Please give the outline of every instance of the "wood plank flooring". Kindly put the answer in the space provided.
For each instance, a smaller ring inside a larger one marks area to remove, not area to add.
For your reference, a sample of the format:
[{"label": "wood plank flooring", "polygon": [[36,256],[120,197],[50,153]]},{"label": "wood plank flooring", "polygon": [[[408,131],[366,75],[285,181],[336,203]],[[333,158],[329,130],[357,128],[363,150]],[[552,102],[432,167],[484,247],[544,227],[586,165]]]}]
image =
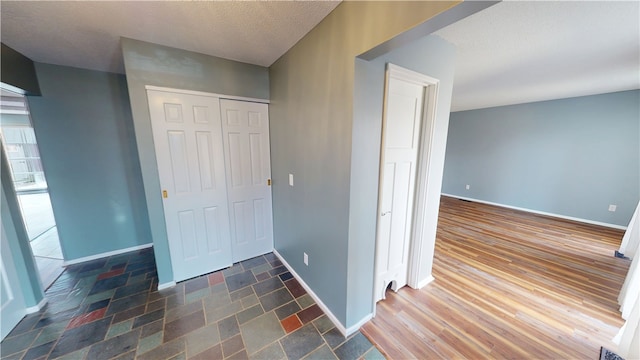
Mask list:
[{"label": "wood plank flooring", "polygon": [[442,197],[439,218],[433,273],[436,280],[420,290],[403,287],[398,293],[388,292],[387,299],[378,303],[376,317],[360,330],[390,359],[480,358],[545,359],[598,359],[601,345],[616,351],[616,346],[610,341],[623,323],[618,311],[617,296],[631,261],[613,257],[623,235],[623,231],[563,220],[487,205]]}]

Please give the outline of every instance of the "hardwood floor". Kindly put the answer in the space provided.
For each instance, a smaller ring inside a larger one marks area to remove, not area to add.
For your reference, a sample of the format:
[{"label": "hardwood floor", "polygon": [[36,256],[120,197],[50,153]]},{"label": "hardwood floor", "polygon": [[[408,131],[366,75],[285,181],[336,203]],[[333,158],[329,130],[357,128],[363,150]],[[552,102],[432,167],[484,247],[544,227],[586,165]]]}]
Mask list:
[{"label": "hardwood floor", "polygon": [[623,323],[618,311],[617,296],[631,261],[613,257],[623,235],[623,231],[568,221],[444,197],[441,201],[433,274],[436,280],[419,291],[406,287],[395,293],[388,291],[386,300],[377,303],[377,316],[360,330],[390,359],[480,358],[549,359],[598,359],[601,345],[616,351],[616,346],[610,341]]}]

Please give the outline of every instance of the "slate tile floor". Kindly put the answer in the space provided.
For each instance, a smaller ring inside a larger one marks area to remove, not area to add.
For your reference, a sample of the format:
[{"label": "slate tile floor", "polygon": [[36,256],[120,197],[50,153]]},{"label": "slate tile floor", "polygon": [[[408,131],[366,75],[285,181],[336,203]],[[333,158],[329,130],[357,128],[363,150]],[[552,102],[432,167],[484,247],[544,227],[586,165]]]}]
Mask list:
[{"label": "slate tile floor", "polygon": [[65,271],[47,291],[48,304],[42,311],[26,316],[0,345],[2,359],[235,359],[384,359],[381,353],[359,332],[345,339],[313,300],[273,254],[267,254],[236,264],[229,268],[180,283],[173,288],[157,292],[157,276],[152,248],[67,267]]}]

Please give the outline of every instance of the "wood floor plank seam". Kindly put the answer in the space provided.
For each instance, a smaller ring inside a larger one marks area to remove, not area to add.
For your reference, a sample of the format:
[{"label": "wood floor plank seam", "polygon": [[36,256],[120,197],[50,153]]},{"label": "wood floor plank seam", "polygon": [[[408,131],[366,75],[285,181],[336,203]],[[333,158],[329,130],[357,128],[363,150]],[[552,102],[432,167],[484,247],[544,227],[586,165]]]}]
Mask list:
[{"label": "wood floor plank seam", "polygon": [[378,303],[376,317],[362,328],[362,332],[390,359],[425,358],[597,358],[601,345],[616,351],[616,346],[611,340],[623,323],[618,309],[617,296],[631,262],[612,256],[620,243],[623,231],[483,204],[442,197],[441,202],[433,268],[434,281],[421,290],[402,288],[397,293],[387,292],[387,299]]}]

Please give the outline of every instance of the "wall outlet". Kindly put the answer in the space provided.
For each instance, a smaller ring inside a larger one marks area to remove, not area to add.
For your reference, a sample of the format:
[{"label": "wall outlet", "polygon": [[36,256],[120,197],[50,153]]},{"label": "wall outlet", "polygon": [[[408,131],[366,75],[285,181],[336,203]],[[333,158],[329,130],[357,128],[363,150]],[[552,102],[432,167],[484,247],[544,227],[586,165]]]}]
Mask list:
[{"label": "wall outlet", "polygon": [[466,190],[469,190],[470,189],[470,185],[468,184],[465,186]]},{"label": "wall outlet", "polygon": [[615,212],[617,207],[617,205],[609,205],[608,211],[613,212]]},{"label": "wall outlet", "polygon": [[303,260],[305,265],[308,266],[308,255],[305,251],[303,254]]},{"label": "wall outlet", "polygon": [[289,174],[289,184],[290,186],[294,186],[294,181],[293,174]]}]

